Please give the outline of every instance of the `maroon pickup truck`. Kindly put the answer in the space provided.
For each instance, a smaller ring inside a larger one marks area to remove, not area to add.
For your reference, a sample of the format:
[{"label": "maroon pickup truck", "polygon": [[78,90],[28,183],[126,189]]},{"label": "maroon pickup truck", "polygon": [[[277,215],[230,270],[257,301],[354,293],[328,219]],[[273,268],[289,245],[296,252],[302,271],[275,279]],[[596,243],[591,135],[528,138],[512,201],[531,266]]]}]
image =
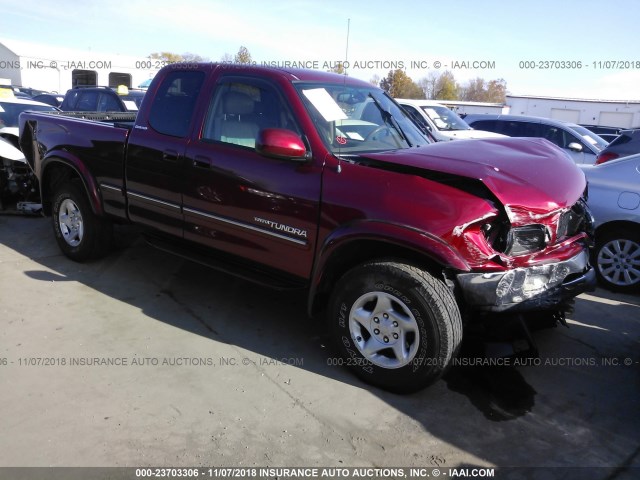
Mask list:
[{"label": "maroon pickup truck", "polygon": [[154,79],[136,117],[125,114],[87,114],[75,119],[72,113],[24,113],[20,119],[20,146],[39,181],[44,214],[52,216],[56,241],[66,256],[79,262],[108,253],[114,222],[132,222],[148,227],[148,240],[154,245],[193,260],[275,288],[307,288],[310,314],[324,310],[343,362],[366,381],[394,391],[415,391],[438,378],[459,351],[464,323],[478,312],[490,312],[492,318],[529,311],[552,311],[594,284],[594,274],[587,258],[591,217],[584,203],[586,184],[583,174],[565,154],[546,140],[505,138],[430,144],[398,105],[385,92],[363,81],[324,72],[210,64],[175,64],[162,69]]}]

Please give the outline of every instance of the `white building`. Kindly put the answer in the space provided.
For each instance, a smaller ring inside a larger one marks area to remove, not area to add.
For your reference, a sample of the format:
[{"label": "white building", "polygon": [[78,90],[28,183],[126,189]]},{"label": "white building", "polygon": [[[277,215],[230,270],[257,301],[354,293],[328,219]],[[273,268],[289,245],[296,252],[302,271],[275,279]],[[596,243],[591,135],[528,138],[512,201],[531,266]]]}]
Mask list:
[{"label": "white building", "polygon": [[135,87],[154,76],[157,71],[163,66],[161,61],[140,57],[99,53],[86,50],[76,50],[12,40],[0,39],[0,79],[2,83],[61,93],[75,86],[84,85],[94,85]]},{"label": "white building", "polygon": [[510,115],[530,115],[562,120],[585,125],[595,125],[625,128],[640,127],[640,101],[623,101],[595,100],[533,96],[507,95],[507,103],[510,108]]}]

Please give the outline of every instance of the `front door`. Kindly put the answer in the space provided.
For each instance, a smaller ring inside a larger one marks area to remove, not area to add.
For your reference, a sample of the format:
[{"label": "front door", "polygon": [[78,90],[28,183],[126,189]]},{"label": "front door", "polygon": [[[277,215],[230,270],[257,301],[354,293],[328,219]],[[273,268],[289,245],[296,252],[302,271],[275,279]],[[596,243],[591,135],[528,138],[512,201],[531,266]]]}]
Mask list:
[{"label": "front door", "polygon": [[254,150],[258,133],[263,128],[289,129],[302,137],[299,126],[276,85],[255,78],[233,77],[222,77],[209,100],[209,109],[200,133],[187,147],[186,155],[183,206],[185,224],[184,237],[189,239],[304,278],[310,276],[318,222],[322,167],[310,161],[305,162],[268,158]]}]

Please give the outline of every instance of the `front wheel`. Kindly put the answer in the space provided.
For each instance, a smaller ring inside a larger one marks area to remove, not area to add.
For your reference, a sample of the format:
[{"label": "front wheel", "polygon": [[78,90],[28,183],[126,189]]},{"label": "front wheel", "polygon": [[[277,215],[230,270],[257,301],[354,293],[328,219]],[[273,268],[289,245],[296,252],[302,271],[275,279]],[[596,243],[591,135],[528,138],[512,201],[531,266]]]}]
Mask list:
[{"label": "front wheel", "polygon": [[72,260],[80,262],[94,258],[98,258],[105,255],[109,250],[113,233],[111,222],[94,214],[80,182],[76,180],[64,184],[55,192],[53,200],[53,213],[52,217],[54,233],[58,244],[63,253]]},{"label": "front wheel", "polygon": [[462,324],[459,310],[451,292],[443,283],[421,269],[405,264],[393,262],[375,262],[359,266],[346,273],[337,284],[332,295],[330,307],[330,327],[340,355],[339,363],[348,366],[361,378],[371,384],[393,391],[406,393],[416,391],[437,380],[448,367],[459,348],[462,336]]},{"label": "front wheel", "polygon": [[596,246],[594,254],[597,274],[601,284],[611,290],[621,292],[632,292],[640,287],[640,232],[615,228],[605,232],[596,238]]}]

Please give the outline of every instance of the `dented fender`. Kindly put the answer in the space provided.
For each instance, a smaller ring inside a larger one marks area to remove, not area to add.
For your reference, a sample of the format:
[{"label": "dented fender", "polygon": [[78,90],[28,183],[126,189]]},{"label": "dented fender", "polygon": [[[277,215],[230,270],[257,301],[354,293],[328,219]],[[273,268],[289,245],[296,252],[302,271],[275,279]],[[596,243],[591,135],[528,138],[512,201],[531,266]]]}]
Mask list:
[{"label": "dented fender", "polygon": [[354,248],[364,248],[367,244],[372,245],[376,243],[378,247],[387,246],[389,250],[389,255],[393,257],[393,251],[413,252],[416,257],[423,257],[442,267],[464,272],[470,272],[471,268],[462,255],[444,240],[435,235],[407,226],[384,221],[370,220],[361,220],[340,227],[332,232],[325,240],[318,250],[311,278],[309,296],[309,309],[312,310],[315,297],[324,281],[326,274],[342,263]]}]

